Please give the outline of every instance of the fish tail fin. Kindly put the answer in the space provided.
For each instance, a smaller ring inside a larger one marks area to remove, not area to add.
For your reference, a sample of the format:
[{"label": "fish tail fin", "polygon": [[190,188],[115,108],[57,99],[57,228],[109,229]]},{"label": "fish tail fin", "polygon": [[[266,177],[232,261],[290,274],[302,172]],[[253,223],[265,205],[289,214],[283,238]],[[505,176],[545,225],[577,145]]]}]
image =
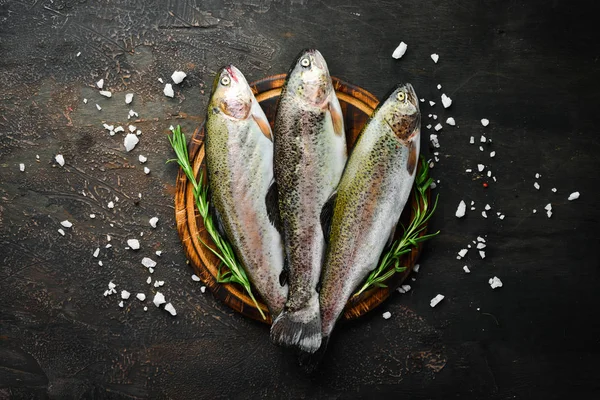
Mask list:
[{"label": "fish tail fin", "polygon": [[323,336],[321,341],[321,345],[317,351],[311,354],[312,353],[301,352],[298,357],[299,364],[302,369],[308,374],[315,372],[318,368],[321,362],[326,351],[330,336]]},{"label": "fish tail fin", "polygon": [[306,307],[298,310],[292,311],[285,309],[279,314],[272,324],[270,336],[272,341],[276,344],[288,347],[296,347],[300,350],[307,353],[313,353],[318,350],[321,344],[321,323],[318,296],[314,295]]}]

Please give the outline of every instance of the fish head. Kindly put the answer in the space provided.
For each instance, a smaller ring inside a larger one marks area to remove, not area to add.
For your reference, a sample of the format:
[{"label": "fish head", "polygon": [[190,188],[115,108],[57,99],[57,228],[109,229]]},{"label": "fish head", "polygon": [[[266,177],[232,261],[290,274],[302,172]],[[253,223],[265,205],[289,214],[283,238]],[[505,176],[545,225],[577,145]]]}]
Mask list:
[{"label": "fish head", "polygon": [[420,132],[421,118],[417,96],[411,84],[407,83],[397,85],[392,91],[381,106],[380,112],[383,113],[385,122],[388,124],[398,139],[403,142],[407,142]]},{"label": "fish head", "polygon": [[293,64],[288,74],[288,81],[286,87],[287,92],[292,94],[316,106],[321,107],[327,102],[333,89],[327,64],[324,58],[318,50],[314,49],[306,49],[301,52]]},{"label": "fish head", "polygon": [[228,65],[220,69],[214,80],[209,108],[209,112],[218,113],[222,113],[228,117],[237,120],[247,119],[250,115],[254,98],[252,91],[244,76],[241,71],[232,65]]}]

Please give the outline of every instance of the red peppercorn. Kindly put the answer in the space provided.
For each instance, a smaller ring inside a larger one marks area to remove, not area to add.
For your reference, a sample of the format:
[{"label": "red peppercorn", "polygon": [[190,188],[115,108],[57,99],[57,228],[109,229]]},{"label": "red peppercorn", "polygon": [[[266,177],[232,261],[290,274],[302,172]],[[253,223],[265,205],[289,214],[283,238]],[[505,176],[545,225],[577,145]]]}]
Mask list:
[{"label": "red peppercorn", "polygon": [[484,188],[487,188],[489,186],[487,182],[484,182],[483,185]]}]

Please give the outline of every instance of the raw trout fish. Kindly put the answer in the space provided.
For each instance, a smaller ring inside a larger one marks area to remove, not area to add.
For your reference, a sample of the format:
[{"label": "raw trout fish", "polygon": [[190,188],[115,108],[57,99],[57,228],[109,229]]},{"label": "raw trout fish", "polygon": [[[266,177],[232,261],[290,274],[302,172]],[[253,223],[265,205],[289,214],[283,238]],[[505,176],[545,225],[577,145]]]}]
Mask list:
[{"label": "raw trout fish", "polygon": [[347,154],[342,111],[334,90],[326,62],[318,50],[304,50],[292,65],[281,94],[275,120],[274,149],[274,164],[275,182],[267,200],[270,210],[280,210],[280,219],[275,221],[284,238],[284,249],[288,271],[289,295],[283,311],[274,321],[271,330],[271,340],[277,344],[294,347],[311,354],[321,346],[321,324],[317,288],[326,245],[324,232],[320,217],[324,205],[337,186],[345,165]]},{"label": "raw trout fish", "polygon": [[270,185],[273,180],[273,150],[272,133],[268,120],[253,94],[243,74],[235,67],[231,65],[220,70],[214,82],[206,120],[206,156],[213,220],[218,231],[228,239],[255,288],[266,303],[273,318],[281,312],[287,297],[288,287],[279,283],[284,264],[282,237],[270,221],[267,211],[265,200]]},{"label": "raw trout fish", "polygon": [[417,97],[411,84],[398,85],[376,110],[361,132],[348,162],[339,186],[324,210],[324,214],[332,213],[328,248],[323,269],[320,297],[323,342],[324,348],[336,322],[350,297],[358,286],[377,265],[386,243],[391,243],[395,229],[413,186],[420,149],[420,113]]}]

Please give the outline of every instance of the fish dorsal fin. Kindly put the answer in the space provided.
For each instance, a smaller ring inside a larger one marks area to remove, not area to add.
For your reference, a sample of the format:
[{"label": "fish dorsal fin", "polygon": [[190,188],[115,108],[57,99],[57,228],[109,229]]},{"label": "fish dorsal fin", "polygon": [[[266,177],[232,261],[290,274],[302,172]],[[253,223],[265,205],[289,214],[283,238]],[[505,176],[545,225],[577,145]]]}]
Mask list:
[{"label": "fish dorsal fin", "polygon": [[325,239],[328,244],[329,238],[331,228],[331,224],[333,216],[335,201],[337,197],[337,190],[331,194],[331,195],[326,202],[321,210],[320,219]]},{"label": "fish dorsal fin", "polygon": [[266,137],[270,140],[273,141],[272,131],[269,122],[264,113],[258,102],[254,98],[253,100],[251,110],[251,116],[256,123],[263,134]]},{"label": "fish dorsal fin", "polygon": [[330,112],[335,133],[339,136],[344,135],[344,119],[340,103],[334,90],[328,101],[328,108]]},{"label": "fish dorsal fin", "polygon": [[278,192],[278,187],[276,182],[273,180],[267,192],[265,199],[267,214],[270,221],[280,234],[282,233],[281,226],[279,207]]}]

